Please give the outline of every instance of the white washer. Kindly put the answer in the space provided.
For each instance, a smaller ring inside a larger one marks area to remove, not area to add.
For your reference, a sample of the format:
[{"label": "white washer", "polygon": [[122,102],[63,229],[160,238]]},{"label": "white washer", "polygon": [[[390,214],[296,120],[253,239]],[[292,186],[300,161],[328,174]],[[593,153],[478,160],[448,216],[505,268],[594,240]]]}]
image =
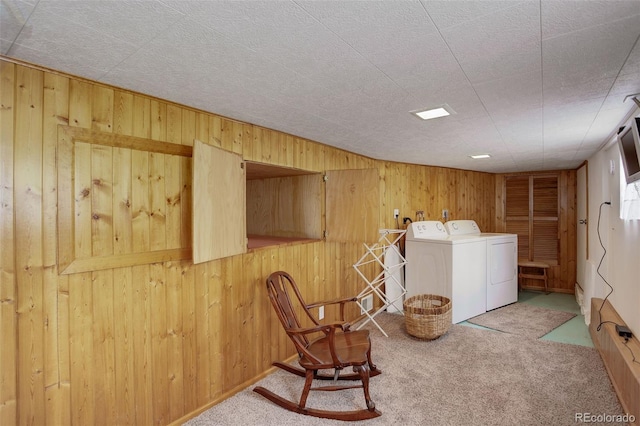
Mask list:
[{"label": "white washer", "polygon": [[486,241],[475,236],[449,236],[443,224],[438,221],[420,221],[410,224],[406,234],[405,255],[406,260],[405,273],[406,298],[419,294],[433,294],[447,296],[452,302],[452,322],[457,323],[486,312],[486,247]]},{"label": "white washer", "polygon": [[474,220],[453,220],[445,223],[445,227],[450,235],[465,235],[470,236],[474,235],[485,240],[487,245],[486,308],[490,310],[516,302],[518,297],[517,282],[517,234],[497,233],[482,233]]}]

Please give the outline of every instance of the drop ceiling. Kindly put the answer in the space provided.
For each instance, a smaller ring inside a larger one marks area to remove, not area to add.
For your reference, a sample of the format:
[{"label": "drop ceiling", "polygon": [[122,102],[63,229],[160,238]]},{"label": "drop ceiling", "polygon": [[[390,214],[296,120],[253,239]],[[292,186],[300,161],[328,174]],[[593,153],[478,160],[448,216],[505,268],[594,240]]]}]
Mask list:
[{"label": "drop ceiling", "polygon": [[[378,159],[492,172],[506,172],[576,168],[605,144],[628,115],[638,111],[627,95],[640,93],[640,1],[555,1],[192,1],[0,0],[0,51],[3,55],[288,133]],[[448,104],[456,114],[425,122],[409,112]],[[489,159],[473,160],[469,155],[490,153]]]}]

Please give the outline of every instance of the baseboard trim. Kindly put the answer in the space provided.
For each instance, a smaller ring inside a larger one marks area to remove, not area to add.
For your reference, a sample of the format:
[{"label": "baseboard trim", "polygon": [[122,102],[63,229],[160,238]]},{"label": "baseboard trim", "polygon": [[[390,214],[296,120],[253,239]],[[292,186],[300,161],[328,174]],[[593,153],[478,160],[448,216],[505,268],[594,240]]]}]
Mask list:
[{"label": "baseboard trim", "polygon": [[[218,404],[257,382],[277,370],[279,368],[273,366],[262,373],[243,383],[226,392],[215,399],[193,411],[171,422],[168,426],[179,426],[185,423],[189,420],[196,417],[207,410]],[[296,354],[283,361],[289,363],[299,356]]]},{"label": "baseboard trim", "polygon": [[[619,400],[625,412],[635,417],[635,422],[629,424],[636,426],[640,425],[640,364],[634,363],[631,351],[636,355],[636,361],[640,361],[640,342],[637,335],[628,341],[626,348],[623,338],[618,335],[615,329],[615,324],[626,325],[608,300],[603,304],[603,299],[591,298],[591,321],[589,327],[590,334],[594,344],[599,352]],[[606,323],[601,325],[601,321],[612,321]]]}]

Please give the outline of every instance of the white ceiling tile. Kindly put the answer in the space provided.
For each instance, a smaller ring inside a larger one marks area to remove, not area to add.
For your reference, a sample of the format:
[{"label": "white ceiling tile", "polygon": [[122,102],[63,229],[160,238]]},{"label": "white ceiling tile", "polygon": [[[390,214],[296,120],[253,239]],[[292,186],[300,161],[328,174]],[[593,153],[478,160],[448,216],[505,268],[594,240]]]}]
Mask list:
[{"label": "white ceiling tile", "polygon": [[2,39],[2,48],[0,51],[3,54],[7,54],[11,45],[15,39],[20,33],[27,21],[34,8],[34,5],[27,2],[16,0],[4,1],[0,2],[0,39]]},{"label": "white ceiling tile", "polygon": [[502,1],[479,1],[475,0],[457,1],[443,0],[445,1],[420,0],[439,29],[445,29],[454,26],[466,24],[476,20],[480,20],[484,19],[489,15],[495,14],[507,9],[518,6],[527,2],[510,0]]},{"label": "white ceiling tile", "polygon": [[491,113],[497,119],[502,116],[507,115],[511,116],[518,111],[525,111],[542,107],[542,76],[540,70],[535,70],[521,74],[516,74],[506,77],[481,83],[474,84],[475,89],[482,102]]},{"label": "white ceiling tile", "polygon": [[541,4],[542,39],[546,39],[600,25],[609,24],[613,26],[617,25],[616,21],[624,19],[634,15],[640,15],[640,2],[636,0],[615,0],[615,8],[612,0],[588,1],[565,1],[543,0]]},{"label": "white ceiling tile", "polygon": [[298,3],[303,9],[359,52],[368,57],[392,49],[401,49],[421,43],[438,32],[420,3],[415,1],[402,1],[398,2],[380,1],[368,1],[364,2],[350,1],[342,2],[308,1]]},{"label": "white ceiling tile", "polygon": [[574,152],[573,151],[569,152],[556,152],[546,155],[544,159],[544,169],[549,170],[575,169],[575,168],[579,167],[582,162],[581,160],[576,160],[574,157]]},{"label": "white ceiling tile", "polygon": [[640,73],[640,43],[636,43],[634,47],[630,53],[620,73],[625,75],[628,74],[635,74]]},{"label": "white ceiling tile", "polygon": [[[549,0],[501,1],[385,1],[351,2],[321,1],[174,1],[1,0],[0,37],[2,51],[13,57],[285,132],[375,158],[412,163],[454,167],[491,172],[504,172],[575,167],[602,145],[636,104],[621,101],[630,92],[640,92],[640,19],[630,2]],[[449,104],[457,114],[424,123],[408,111],[445,104]],[[5,11],[11,5],[18,5],[29,18],[24,27]],[[488,161],[471,161],[467,156],[482,150],[494,156]]]},{"label": "white ceiling tile", "polygon": [[513,144],[509,146],[509,151],[512,155],[517,156],[541,157],[544,152],[544,148],[542,144],[538,144],[514,145]]},{"label": "white ceiling tile", "polygon": [[635,109],[635,106],[629,104],[617,109],[609,109],[600,111],[585,136],[585,145],[580,149],[586,149],[599,146],[608,140],[611,135],[616,133],[617,129],[628,114]]},{"label": "white ceiling tile", "polygon": [[358,87],[363,82],[383,75],[351,47],[293,2],[234,2],[168,2],[170,6],[175,6],[188,15],[195,21],[221,34],[228,39],[266,58],[270,58],[285,67],[293,70],[321,84],[327,84],[334,81],[340,84],[340,88],[345,90],[353,86]]},{"label": "white ceiling tile", "polygon": [[[73,55],[69,53],[68,46],[66,49],[64,44],[49,44],[46,49],[38,50],[27,47],[17,42],[13,42],[10,52],[10,56],[22,60],[72,74],[86,78],[95,80],[99,80],[104,73],[104,69],[95,63],[91,52],[87,52],[87,56]],[[61,52],[58,56],[52,57],[53,52]],[[105,58],[98,62],[105,62]]]},{"label": "white ceiling tile", "polygon": [[401,88],[410,93],[421,94],[427,94],[437,91],[443,91],[464,85],[468,85],[467,79],[457,61],[440,35],[436,33],[413,39],[399,46],[388,45],[384,46],[376,46],[377,51],[369,53],[362,53],[365,58],[386,76],[392,80]]},{"label": "white ceiling tile", "polygon": [[518,125],[518,123],[514,123],[511,127],[498,126],[498,129],[506,145],[510,151],[520,150],[521,152],[528,147],[537,147],[541,148],[543,144],[543,134],[542,125],[530,126],[526,124]]},{"label": "white ceiling tile", "polygon": [[11,46],[12,46],[13,42],[13,40],[8,40],[0,38],[0,54],[5,55],[7,55]]},{"label": "white ceiling tile", "polygon": [[[40,64],[47,66],[55,66],[58,61],[67,65],[74,64],[71,68],[57,68],[63,71],[74,72],[76,66],[85,69],[89,67],[106,71],[134,52],[135,48],[129,43],[106,36],[91,29],[78,25],[74,22],[57,16],[51,21],[51,15],[37,7],[15,41],[11,54],[28,61],[38,60]],[[20,56],[32,51],[38,51],[40,55]],[[40,62],[43,58],[47,58],[44,63]],[[16,53],[12,52],[16,48]]]},{"label": "white ceiling tile", "polygon": [[544,41],[542,46],[543,54],[543,68],[545,96],[565,87],[579,87],[581,91],[584,89],[589,90],[590,86],[597,92],[610,88],[640,34],[640,15],[618,21],[616,26],[597,26]]},{"label": "white ceiling tile", "polygon": [[86,27],[110,37],[121,40],[139,47],[165,30],[178,20],[182,19],[184,15],[158,1],[152,0],[135,0],[120,1],[104,0],[93,0],[89,2],[78,1],[40,0],[38,11],[42,13],[53,14],[73,22],[77,25]]},{"label": "white ceiling tile", "polygon": [[540,40],[538,4],[533,2],[525,2],[473,20],[463,25],[452,27],[442,30],[442,35],[468,77],[472,83],[501,78],[514,74],[520,74],[540,69]]},{"label": "white ceiling tile", "polygon": [[425,92],[445,86],[452,87],[466,83],[466,79],[455,59],[428,17],[423,7],[417,2],[343,2],[339,3],[331,2],[301,2],[300,5],[354,50],[402,88],[411,92],[418,90]]}]

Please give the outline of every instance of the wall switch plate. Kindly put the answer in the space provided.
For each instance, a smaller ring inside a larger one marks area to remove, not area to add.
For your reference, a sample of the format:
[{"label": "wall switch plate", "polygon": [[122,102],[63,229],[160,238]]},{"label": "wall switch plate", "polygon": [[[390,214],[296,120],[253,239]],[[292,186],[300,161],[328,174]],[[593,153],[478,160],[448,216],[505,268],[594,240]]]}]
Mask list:
[{"label": "wall switch plate", "polygon": [[324,319],[324,306],[320,306],[319,308],[318,315],[318,319],[320,320]]}]

